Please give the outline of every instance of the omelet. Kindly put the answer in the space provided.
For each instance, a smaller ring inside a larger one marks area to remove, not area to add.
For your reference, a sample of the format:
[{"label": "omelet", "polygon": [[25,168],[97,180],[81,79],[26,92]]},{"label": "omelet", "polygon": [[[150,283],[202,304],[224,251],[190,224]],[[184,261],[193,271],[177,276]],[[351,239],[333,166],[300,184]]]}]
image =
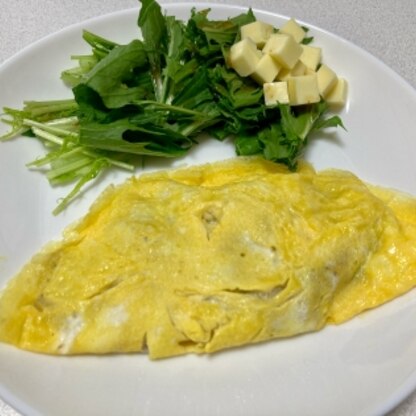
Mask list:
[{"label": "omelet", "polygon": [[65,230],[62,240],[50,243],[31,259],[3,291],[0,298],[0,341],[31,351],[52,354],[92,354],[146,352],[154,359],[189,353],[210,353],[224,349],[319,330],[327,324],[339,324],[368,309],[373,308],[411,289],[416,283],[416,200],[394,191],[368,186],[351,173],[331,169],[318,173],[305,163],[296,172],[290,172],[281,166],[255,158],[238,158],[228,161],[143,175],[131,178],[121,185],[109,187],[92,206],[86,216]]}]

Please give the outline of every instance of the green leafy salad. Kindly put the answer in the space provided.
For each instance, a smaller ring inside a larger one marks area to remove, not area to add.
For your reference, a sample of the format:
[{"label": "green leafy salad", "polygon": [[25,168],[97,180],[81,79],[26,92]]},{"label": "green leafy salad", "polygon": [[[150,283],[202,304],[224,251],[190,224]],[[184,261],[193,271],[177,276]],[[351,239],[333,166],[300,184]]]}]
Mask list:
[{"label": "green leafy salad", "polygon": [[[221,21],[209,19],[209,10],[192,10],[188,22],[166,15],[156,0],[141,0],[138,22],[142,37],[122,46],[85,30],[82,37],[91,47],[91,55],[73,56],[77,63],[76,67],[63,71],[61,78],[72,90],[72,98],[58,101],[26,101],[22,109],[3,108],[2,121],[10,125],[10,130],[0,138],[4,140],[23,135],[42,141],[45,146],[45,155],[28,164],[29,168],[38,168],[45,172],[50,185],[74,183],[72,191],[62,200],[53,212],[58,214],[77,196],[85,184],[109,168],[134,169],[142,164],[146,156],[170,158],[182,157],[196,144],[203,133],[212,140],[233,140],[237,155],[261,155],[266,159],[285,164],[294,170],[311,133],[324,128],[342,126],[339,116],[327,116],[328,104],[323,98],[317,103],[293,107],[288,104],[265,105],[263,88],[250,77],[242,77],[226,63],[231,46],[241,38],[240,27],[257,20],[251,9],[245,13]],[[305,45],[311,41],[309,37],[304,40]]]}]

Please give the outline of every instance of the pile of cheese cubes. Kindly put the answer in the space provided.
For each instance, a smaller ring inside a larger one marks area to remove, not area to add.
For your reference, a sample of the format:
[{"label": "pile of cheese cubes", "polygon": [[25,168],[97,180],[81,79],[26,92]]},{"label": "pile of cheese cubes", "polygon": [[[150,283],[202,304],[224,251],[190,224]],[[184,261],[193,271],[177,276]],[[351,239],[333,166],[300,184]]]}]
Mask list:
[{"label": "pile of cheese cubes", "polygon": [[319,102],[322,96],[330,105],[342,105],[346,103],[347,89],[347,83],[345,79],[339,78],[333,70],[325,64],[321,63],[321,48],[301,44],[307,32],[293,19],[291,19],[275,33],[273,26],[264,22],[256,21],[241,27],[241,40],[232,45],[229,56],[229,64],[240,76],[245,77],[249,76],[264,88],[265,105],[272,106],[280,103],[294,106]]}]

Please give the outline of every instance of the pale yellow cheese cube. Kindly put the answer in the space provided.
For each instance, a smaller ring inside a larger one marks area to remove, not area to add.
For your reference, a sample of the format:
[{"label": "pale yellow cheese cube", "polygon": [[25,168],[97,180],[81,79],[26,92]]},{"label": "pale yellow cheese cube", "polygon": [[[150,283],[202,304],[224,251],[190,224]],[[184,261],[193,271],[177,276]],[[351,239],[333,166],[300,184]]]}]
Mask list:
[{"label": "pale yellow cheese cube", "polygon": [[299,60],[292,69],[291,72],[291,76],[300,76],[305,74],[307,68],[303,62]]},{"label": "pale yellow cheese cube", "polygon": [[303,62],[299,60],[292,69],[283,69],[279,72],[278,76],[278,80],[286,81],[289,77],[305,75],[307,68]]},{"label": "pale yellow cheese cube", "polygon": [[271,83],[265,83],[263,86],[264,97],[266,106],[271,106],[275,105],[279,103],[284,104],[289,104],[289,99],[287,83],[285,82],[273,82]]},{"label": "pale yellow cheese cube", "polygon": [[301,45],[302,49],[302,53],[299,59],[310,69],[315,71],[317,67],[321,60],[322,51],[321,48],[307,45]]},{"label": "pale yellow cheese cube", "polygon": [[304,75],[311,75],[316,74],[316,71],[313,70],[307,67],[306,68]]},{"label": "pale yellow cheese cube", "polygon": [[316,73],[317,76],[319,92],[321,96],[326,97],[327,95],[335,85],[337,81],[337,76],[335,72],[325,64],[322,64]]},{"label": "pale yellow cheese cube", "polygon": [[302,48],[294,39],[291,35],[277,33],[270,36],[263,49],[263,53],[270,54],[281,66],[285,68],[290,69],[294,67],[299,58],[302,53]]},{"label": "pale yellow cheese cube", "polygon": [[278,74],[281,67],[269,54],[263,54],[258,63],[254,71],[251,76],[255,81],[261,85],[272,82]]},{"label": "pale yellow cheese cube", "polygon": [[282,81],[287,81],[287,80],[291,75],[291,69],[283,68],[279,73],[277,79],[277,80]]},{"label": "pale yellow cheese cube", "polygon": [[294,106],[315,103],[320,101],[320,96],[318,87],[317,74],[311,75],[306,75],[295,77],[290,77],[287,82],[288,86],[289,98],[290,104]]},{"label": "pale yellow cheese cube", "polygon": [[306,34],[306,33],[302,27],[292,18],[282,26],[279,30],[280,33],[283,33],[287,34],[292,35],[296,42],[300,43],[304,38]]},{"label": "pale yellow cheese cube", "polygon": [[254,71],[259,61],[261,56],[261,52],[257,49],[256,45],[250,38],[246,38],[232,45],[230,49],[229,60],[230,65],[240,76],[245,77],[251,75]]},{"label": "pale yellow cheese cube", "polygon": [[327,95],[325,99],[328,104],[338,106],[342,106],[346,103],[347,99],[347,94],[348,86],[347,81],[343,78],[338,78],[338,79],[334,87]]},{"label": "pale yellow cheese cube", "polygon": [[244,39],[248,38],[252,39],[254,43],[256,43],[257,47],[262,48],[265,44],[268,39],[273,32],[273,26],[267,23],[260,21],[256,21],[251,23],[241,26],[240,30],[241,38]]}]

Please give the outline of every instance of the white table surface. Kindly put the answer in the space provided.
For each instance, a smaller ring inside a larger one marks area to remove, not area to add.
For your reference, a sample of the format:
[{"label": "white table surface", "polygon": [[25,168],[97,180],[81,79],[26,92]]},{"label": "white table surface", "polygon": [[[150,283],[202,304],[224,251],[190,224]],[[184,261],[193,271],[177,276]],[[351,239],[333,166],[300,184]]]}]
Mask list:
[{"label": "white table surface", "polygon": [[[293,17],[341,36],[368,51],[389,66],[416,88],[416,39],[415,35],[416,13],[416,0],[397,0],[393,1],[379,0],[225,0],[229,4],[234,4],[266,10]],[[43,37],[74,23],[122,9],[138,7],[138,2],[134,0],[73,0],[69,1],[47,0],[0,0],[0,64],[26,46]],[[407,416],[416,415],[416,392],[391,412],[388,416]],[[0,399],[0,416],[18,416],[19,414]],[[224,0],[209,0],[213,3],[224,3]],[[191,5],[195,2],[187,0],[180,1]],[[163,3],[172,3],[177,1],[163,0]]]}]

